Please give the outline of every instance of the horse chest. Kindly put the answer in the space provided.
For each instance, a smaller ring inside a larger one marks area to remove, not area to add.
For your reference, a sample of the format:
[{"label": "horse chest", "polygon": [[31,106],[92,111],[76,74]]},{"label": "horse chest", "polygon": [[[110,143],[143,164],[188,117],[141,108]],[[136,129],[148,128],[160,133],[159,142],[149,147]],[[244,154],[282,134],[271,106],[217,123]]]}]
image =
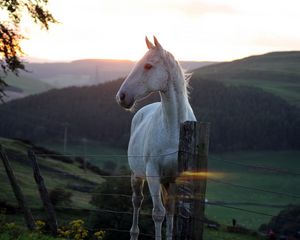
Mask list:
[{"label": "horse chest", "polygon": [[[136,174],[140,176],[146,176],[146,168],[150,165],[155,166],[160,174],[165,175],[165,172],[168,174],[175,168],[177,157],[176,151],[178,150],[179,129],[167,129],[160,114],[156,115],[153,111],[151,115],[144,112],[140,112],[136,117],[129,144],[128,152],[130,157],[129,158],[129,164],[132,171]],[[138,123],[137,120],[141,120]]]}]

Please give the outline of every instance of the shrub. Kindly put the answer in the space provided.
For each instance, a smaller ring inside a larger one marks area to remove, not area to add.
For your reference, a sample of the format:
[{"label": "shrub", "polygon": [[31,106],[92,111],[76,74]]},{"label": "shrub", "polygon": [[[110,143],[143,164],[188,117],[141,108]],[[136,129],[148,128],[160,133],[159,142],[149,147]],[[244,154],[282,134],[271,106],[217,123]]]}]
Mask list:
[{"label": "shrub", "polygon": [[286,208],[279,212],[279,214],[271,219],[271,220],[268,224],[264,224],[258,229],[263,232],[267,232],[270,230],[274,231],[277,234],[282,234],[288,236],[295,236],[299,230],[300,228],[300,205],[290,205],[286,207]]},{"label": "shrub", "polygon": [[51,189],[49,196],[50,200],[54,206],[63,205],[68,205],[72,203],[71,196],[72,198],[72,193],[65,190],[61,188],[56,188],[52,190]]}]

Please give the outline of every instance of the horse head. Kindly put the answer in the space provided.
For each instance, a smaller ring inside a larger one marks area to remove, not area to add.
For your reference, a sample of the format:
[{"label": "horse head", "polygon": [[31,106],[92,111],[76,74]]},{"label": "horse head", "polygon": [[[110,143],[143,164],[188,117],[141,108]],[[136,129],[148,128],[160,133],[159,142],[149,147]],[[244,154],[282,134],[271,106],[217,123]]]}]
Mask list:
[{"label": "horse head", "polygon": [[130,109],[134,106],[135,102],[147,97],[150,93],[160,91],[165,91],[167,87],[168,81],[168,69],[165,63],[164,58],[166,51],[162,47],[155,36],[154,39],[154,44],[149,41],[146,36],[146,43],[148,50],[141,60],[138,61],[133,69],[127,77],[121,86],[116,96],[116,100],[122,107],[126,109]]}]

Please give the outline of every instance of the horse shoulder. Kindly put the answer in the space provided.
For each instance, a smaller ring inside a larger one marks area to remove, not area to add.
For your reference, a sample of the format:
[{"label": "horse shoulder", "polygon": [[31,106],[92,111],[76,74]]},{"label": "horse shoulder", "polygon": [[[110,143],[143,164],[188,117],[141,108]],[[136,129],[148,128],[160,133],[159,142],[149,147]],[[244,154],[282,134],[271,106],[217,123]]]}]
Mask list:
[{"label": "horse shoulder", "polygon": [[132,120],[131,127],[131,134],[141,125],[145,123],[149,118],[151,114],[153,114],[154,111],[157,110],[161,103],[157,102],[145,106],[138,111],[134,116]]}]

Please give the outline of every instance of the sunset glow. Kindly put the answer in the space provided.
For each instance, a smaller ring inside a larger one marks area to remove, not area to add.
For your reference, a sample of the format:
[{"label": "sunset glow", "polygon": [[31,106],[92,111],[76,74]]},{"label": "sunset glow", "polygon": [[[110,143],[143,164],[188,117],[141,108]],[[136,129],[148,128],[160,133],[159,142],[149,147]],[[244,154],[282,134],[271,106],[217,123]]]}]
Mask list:
[{"label": "sunset glow", "polygon": [[298,25],[300,21],[300,1],[296,0],[276,1],[266,0],[262,1],[254,0],[250,1],[226,0],[170,0],[162,1],[154,0],[150,1],[140,0],[119,1],[115,0],[88,0],[84,1],[60,0],[49,0],[49,8],[60,24],[52,25],[49,32],[43,31],[33,26],[29,19],[24,20],[22,26],[23,31],[28,39],[23,41],[22,46],[28,57],[48,60],[65,61],[87,58],[118,59],[138,60],[146,50],[144,39],[146,35],[150,37],[156,36],[164,47],[175,55],[179,60],[218,61],[230,60],[256,54],[260,54],[272,51],[300,50],[300,33]]},{"label": "sunset glow", "polygon": [[201,172],[189,171],[185,171],[181,173],[179,177],[177,177],[176,182],[179,183],[183,183],[190,180],[201,180],[201,179],[213,177],[215,179],[219,179],[224,178],[224,173],[218,172]]}]

